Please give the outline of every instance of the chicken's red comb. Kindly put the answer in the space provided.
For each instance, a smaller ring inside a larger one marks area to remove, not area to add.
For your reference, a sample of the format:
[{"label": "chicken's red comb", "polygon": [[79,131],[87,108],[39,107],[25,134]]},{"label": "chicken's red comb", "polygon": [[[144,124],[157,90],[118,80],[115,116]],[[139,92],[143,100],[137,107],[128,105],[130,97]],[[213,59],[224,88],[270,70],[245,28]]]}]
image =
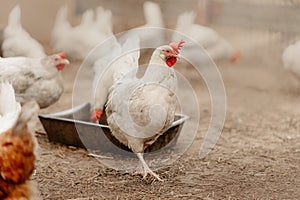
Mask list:
[{"label": "chicken's red comb", "polygon": [[66,59],[66,55],[65,52],[61,52],[57,54],[63,59]]},{"label": "chicken's red comb", "polygon": [[171,47],[178,55],[179,53],[179,51],[185,42],[184,40],[181,40],[177,43],[173,42],[168,45]]}]

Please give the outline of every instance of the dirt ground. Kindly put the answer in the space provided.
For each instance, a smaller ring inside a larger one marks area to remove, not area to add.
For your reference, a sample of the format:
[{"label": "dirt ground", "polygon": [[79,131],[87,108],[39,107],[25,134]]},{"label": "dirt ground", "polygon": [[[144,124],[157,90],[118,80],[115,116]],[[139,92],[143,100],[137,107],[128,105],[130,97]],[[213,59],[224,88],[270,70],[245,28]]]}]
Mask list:
[{"label": "dirt ground", "polygon": [[[215,148],[203,159],[199,159],[198,153],[210,119],[210,101],[205,87],[199,79],[191,74],[190,81],[196,90],[201,91],[199,95],[199,104],[201,115],[200,126],[196,137],[190,148],[176,162],[157,171],[157,172],[165,182],[158,182],[148,177],[146,181],[140,177],[106,168],[82,149],[50,143],[45,133],[41,131],[36,134],[39,144],[39,157],[37,161],[36,171],[32,177],[38,184],[43,199],[75,199],[79,200],[96,199],[233,199],[300,199],[300,118],[299,93],[300,89],[291,74],[283,71],[280,56],[280,50],[270,50],[266,47],[253,50],[251,55],[246,55],[250,52],[242,52],[243,56],[237,64],[233,65],[226,61],[217,63],[225,83],[227,98],[227,112],[225,125],[221,136]],[[64,69],[65,87],[65,92],[61,99],[55,104],[40,112],[47,113],[63,110],[71,107],[73,81],[80,63],[76,62]]]}]

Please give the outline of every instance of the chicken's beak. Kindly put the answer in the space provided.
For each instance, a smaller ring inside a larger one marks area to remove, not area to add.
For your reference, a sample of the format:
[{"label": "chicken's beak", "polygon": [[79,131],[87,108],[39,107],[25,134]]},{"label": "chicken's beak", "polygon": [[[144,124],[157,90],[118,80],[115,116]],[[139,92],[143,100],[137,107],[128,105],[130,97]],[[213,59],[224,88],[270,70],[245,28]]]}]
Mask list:
[{"label": "chicken's beak", "polygon": [[66,65],[70,64],[70,61],[66,59],[62,59],[61,64],[65,64]]},{"label": "chicken's beak", "polygon": [[181,54],[177,54],[176,57],[178,60],[182,58]]}]

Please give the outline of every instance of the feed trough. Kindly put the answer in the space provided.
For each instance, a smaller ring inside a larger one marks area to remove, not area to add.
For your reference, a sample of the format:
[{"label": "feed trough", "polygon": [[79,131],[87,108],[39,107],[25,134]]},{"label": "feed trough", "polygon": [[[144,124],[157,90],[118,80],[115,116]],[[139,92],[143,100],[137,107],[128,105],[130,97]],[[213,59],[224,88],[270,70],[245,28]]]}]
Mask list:
[{"label": "feed trough", "polygon": [[[85,103],[71,109],[60,112],[49,114],[40,114],[39,118],[43,126],[47,133],[49,140],[52,142],[60,143],[65,145],[79,147],[87,149],[105,152],[116,153],[120,148],[127,151],[132,151],[119,142],[111,133],[106,121],[106,115],[98,124],[89,122],[91,103]],[[188,118],[186,115],[176,114],[175,119],[171,127],[150,146],[144,152],[152,152],[160,149],[164,147],[169,148],[175,145],[179,136],[182,127],[184,123]]]}]

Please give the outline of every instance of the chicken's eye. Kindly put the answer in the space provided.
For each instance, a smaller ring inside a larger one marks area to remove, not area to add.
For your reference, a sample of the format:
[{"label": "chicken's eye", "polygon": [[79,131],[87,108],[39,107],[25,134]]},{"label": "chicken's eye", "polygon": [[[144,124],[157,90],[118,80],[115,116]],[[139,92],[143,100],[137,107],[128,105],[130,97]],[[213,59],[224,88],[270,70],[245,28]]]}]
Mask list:
[{"label": "chicken's eye", "polygon": [[58,61],[60,59],[56,58],[55,57],[54,61]]},{"label": "chicken's eye", "polygon": [[170,50],[166,50],[167,53],[170,53]]}]

